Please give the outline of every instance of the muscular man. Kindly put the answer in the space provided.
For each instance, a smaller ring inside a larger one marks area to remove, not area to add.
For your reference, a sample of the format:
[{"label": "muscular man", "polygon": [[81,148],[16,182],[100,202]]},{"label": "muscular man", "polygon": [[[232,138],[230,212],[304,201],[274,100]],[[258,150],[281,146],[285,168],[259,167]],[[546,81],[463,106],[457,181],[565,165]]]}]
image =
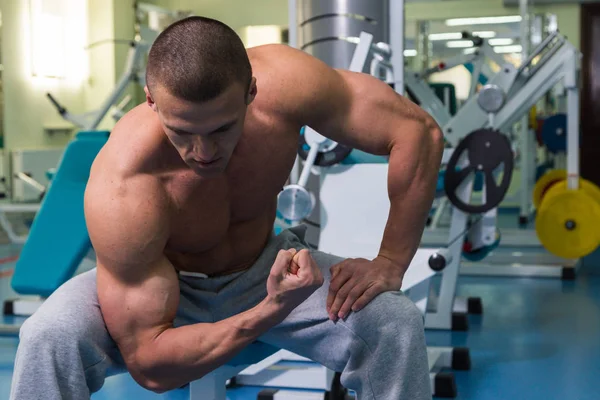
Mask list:
[{"label": "muscular man", "polygon": [[[194,16],[171,25],[157,39],[150,52],[147,69],[147,104],[139,105],[121,119],[95,161],[85,195],[85,211],[89,233],[97,255],[97,269],[78,276],[61,286],[22,327],[11,396],[15,400],[85,399],[102,387],[106,375],[128,371],[141,386],[158,393],[178,388],[221,366],[254,340],[263,341],[310,358],[342,374],[342,385],[357,391],[359,399],[430,399],[430,392],[422,316],[415,306],[399,291],[404,274],[416,250],[434,194],[443,138],[432,117],[383,83],[368,75],[333,69],[309,55],[280,44],[246,49],[235,33],[222,22]],[[336,141],[371,153],[389,156],[389,194],[392,206],[378,257],[372,260],[341,258],[307,249],[301,227],[272,235],[277,195],[285,183],[295,159],[299,132],[305,124]]]}]

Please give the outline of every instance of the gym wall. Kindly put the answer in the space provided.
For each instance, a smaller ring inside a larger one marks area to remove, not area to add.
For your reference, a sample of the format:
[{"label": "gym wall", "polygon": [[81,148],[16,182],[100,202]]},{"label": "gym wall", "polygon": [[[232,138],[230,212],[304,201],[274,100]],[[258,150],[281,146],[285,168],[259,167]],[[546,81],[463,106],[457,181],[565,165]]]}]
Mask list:
[{"label": "gym wall", "polygon": [[[67,66],[64,78],[33,77],[31,56],[32,36],[29,0],[0,0],[3,22],[2,46],[4,70],[4,114],[5,154],[16,148],[40,148],[66,145],[74,131],[67,122],[62,119],[45,96],[46,92],[52,92],[72,113],[81,113],[97,107],[111,92],[124,66],[128,47],[122,44],[106,43],[86,51],[82,47],[97,41],[116,38],[133,39],[133,0],[62,0],[44,1],[44,6],[50,4],[55,12],[60,13],[63,26],[76,26],[77,32],[69,31],[63,32],[65,52],[71,54],[82,53],[84,61],[70,66],[72,56],[66,59]],[[110,130],[115,123],[108,117],[100,127]],[[56,130],[54,134],[47,134],[48,129]],[[76,34],[78,38],[69,37]]]}]

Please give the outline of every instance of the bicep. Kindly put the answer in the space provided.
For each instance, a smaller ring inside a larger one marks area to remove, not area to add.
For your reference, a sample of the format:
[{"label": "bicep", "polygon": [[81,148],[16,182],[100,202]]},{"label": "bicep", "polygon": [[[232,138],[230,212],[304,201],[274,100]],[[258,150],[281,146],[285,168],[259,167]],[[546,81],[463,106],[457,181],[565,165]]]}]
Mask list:
[{"label": "bicep", "polygon": [[116,341],[127,363],[135,362],[135,357],[140,347],[146,346],[165,330],[172,328],[179,302],[179,286],[176,272],[170,262],[164,256],[154,261],[144,264],[126,266],[102,263],[98,263],[97,276],[98,297],[102,314],[111,337]]},{"label": "bicep", "polygon": [[169,204],[161,190],[152,179],[142,178],[111,185],[99,185],[92,183],[86,192],[85,201],[86,222],[97,260],[97,284],[100,307],[109,332],[118,344],[126,359],[134,355],[141,344],[148,342],[172,325],[178,305],[179,297],[178,279],[174,268],[165,256],[164,251],[169,235]]}]

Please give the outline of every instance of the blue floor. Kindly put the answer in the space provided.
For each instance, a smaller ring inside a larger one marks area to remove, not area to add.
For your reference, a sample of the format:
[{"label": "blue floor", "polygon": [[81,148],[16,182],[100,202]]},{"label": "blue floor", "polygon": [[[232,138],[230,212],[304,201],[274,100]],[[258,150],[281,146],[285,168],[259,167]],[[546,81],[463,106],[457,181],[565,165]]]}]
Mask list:
[{"label": "blue floor", "polygon": [[[456,399],[529,399],[558,399],[595,400],[600,398],[596,380],[600,375],[600,276],[588,276],[581,274],[574,282],[549,279],[477,278],[460,277],[459,282],[459,294],[463,296],[477,296],[483,298],[484,316],[470,316],[470,330],[466,332],[427,332],[428,345],[465,346],[471,349],[472,371],[455,373],[459,395]],[[124,399],[185,399],[185,390],[168,395],[156,395],[142,389],[127,374],[109,378],[101,391],[93,396],[93,400]],[[8,399],[17,339],[8,337],[0,337],[0,400]],[[229,400],[255,399],[259,388],[242,388],[229,391]],[[9,278],[1,278],[0,283],[0,300],[10,296]],[[14,249],[0,247],[0,258],[14,255]],[[0,272],[10,270],[15,263],[0,264]]]}]

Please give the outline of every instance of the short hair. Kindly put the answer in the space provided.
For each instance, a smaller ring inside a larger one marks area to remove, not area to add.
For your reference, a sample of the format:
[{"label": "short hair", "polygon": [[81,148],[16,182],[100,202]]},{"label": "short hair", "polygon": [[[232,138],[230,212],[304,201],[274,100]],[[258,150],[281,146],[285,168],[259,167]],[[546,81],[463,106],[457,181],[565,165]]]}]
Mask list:
[{"label": "short hair", "polygon": [[162,86],[171,94],[186,101],[197,102],[212,100],[221,94],[236,80],[245,85],[247,94],[252,76],[252,70],[244,44],[235,31],[222,22],[205,17],[193,16],[178,21],[170,25],[157,37],[150,50],[146,70],[146,82],[151,94],[153,89]]}]

